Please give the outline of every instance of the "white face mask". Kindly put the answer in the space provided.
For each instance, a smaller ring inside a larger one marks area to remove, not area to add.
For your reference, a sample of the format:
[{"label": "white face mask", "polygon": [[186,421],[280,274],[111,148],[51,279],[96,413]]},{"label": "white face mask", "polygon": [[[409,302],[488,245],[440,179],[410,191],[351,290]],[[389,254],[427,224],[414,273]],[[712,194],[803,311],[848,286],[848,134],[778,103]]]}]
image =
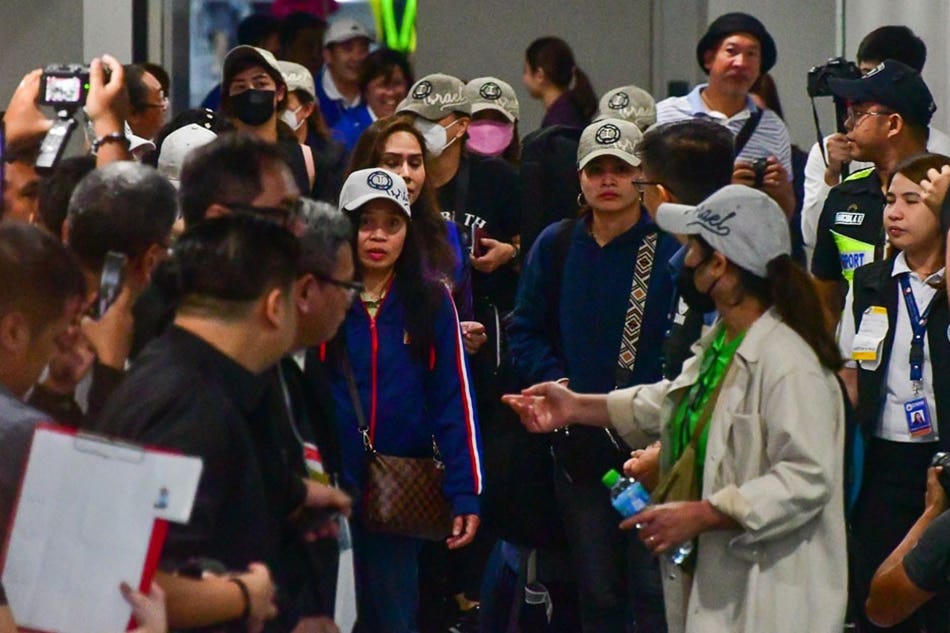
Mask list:
[{"label": "white face mask", "polygon": [[434,122],[421,118],[417,118],[413,124],[422,135],[425,141],[426,148],[431,156],[437,157],[443,153],[445,149],[455,141],[457,137],[449,141],[447,131],[451,127],[460,121],[457,119],[445,127],[436,122]]},{"label": "white face mask", "polygon": [[299,106],[296,110],[286,110],[280,115],[280,119],[295,131],[299,129],[305,122],[305,119],[298,122],[296,116],[297,113],[301,110],[303,106]]}]

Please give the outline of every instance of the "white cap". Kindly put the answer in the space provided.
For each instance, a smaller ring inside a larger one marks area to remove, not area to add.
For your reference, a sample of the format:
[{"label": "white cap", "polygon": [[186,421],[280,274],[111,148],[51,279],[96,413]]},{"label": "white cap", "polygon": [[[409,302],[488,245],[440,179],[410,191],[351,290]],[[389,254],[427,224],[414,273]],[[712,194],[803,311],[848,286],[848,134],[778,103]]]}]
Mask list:
[{"label": "white cap", "polygon": [[278,60],[277,63],[285,83],[288,91],[302,90],[309,95],[313,100],[317,98],[313,76],[309,69],[300,64],[283,60]]},{"label": "white cap", "polygon": [[665,231],[676,234],[698,236],[738,266],[760,277],[767,277],[767,264],[778,256],[791,254],[791,243],[787,219],[778,204],[764,192],[742,185],[727,185],[696,206],[668,203],[664,203],[659,206],[656,219],[658,225]]},{"label": "white cap", "polygon": [[372,42],[373,40],[366,28],[359,22],[353,19],[347,18],[341,18],[330,23],[325,33],[322,46],[327,47],[332,44],[342,43],[357,38],[364,38]]},{"label": "white cap", "polygon": [[350,174],[343,185],[340,195],[339,207],[341,211],[354,211],[370,201],[376,199],[388,200],[397,205],[407,218],[411,218],[411,211],[408,192],[404,179],[400,175],[381,168],[370,168],[356,171]]},{"label": "white cap", "polygon": [[195,149],[213,141],[217,135],[208,129],[197,124],[191,123],[176,130],[165,137],[162,143],[157,164],[158,173],[167,178],[177,189],[179,186],[181,169],[188,154]]}]

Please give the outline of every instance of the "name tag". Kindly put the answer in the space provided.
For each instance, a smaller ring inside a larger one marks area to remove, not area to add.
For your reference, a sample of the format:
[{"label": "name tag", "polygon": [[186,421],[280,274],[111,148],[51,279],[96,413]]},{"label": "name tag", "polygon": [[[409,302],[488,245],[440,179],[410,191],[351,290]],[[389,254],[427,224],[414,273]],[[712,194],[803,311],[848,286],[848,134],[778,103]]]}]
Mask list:
[{"label": "name tag", "polygon": [[909,432],[912,437],[925,437],[933,434],[933,427],[930,413],[926,398],[921,397],[907,402],[904,406],[905,415]]},{"label": "name tag", "polygon": [[864,311],[858,332],[854,336],[852,347],[852,360],[862,361],[862,368],[872,370],[876,368],[880,361],[881,348],[889,327],[886,308],[879,306],[871,306]]}]

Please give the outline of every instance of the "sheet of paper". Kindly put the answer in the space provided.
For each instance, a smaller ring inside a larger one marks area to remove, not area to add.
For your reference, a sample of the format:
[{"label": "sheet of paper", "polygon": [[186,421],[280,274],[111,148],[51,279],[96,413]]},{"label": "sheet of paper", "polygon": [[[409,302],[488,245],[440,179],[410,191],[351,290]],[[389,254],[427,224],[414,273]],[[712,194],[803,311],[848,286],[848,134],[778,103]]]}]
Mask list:
[{"label": "sheet of paper", "polygon": [[348,520],[344,517],[340,517],[339,521],[340,525],[338,540],[340,546],[334,616],[334,620],[342,633],[352,633],[357,617],[355,580],[353,554],[351,535]]},{"label": "sheet of paper", "polygon": [[156,517],[185,522],[189,518],[202,467],[200,459],[143,450],[41,427],[35,434],[11,532],[2,577],[8,600],[21,628],[68,633],[116,633],[125,629],[131,611],[117,587],[123,580],[136,587],[140,583]]},{"label": "sheet of paper", "polygon": [[852,349],[852,360],[862,361],[862,367],[866,369],[874,369],[880,361],[881,346],[889,328],[887,313],[885,308],[877,306],[871,306],[863,313],[859,329],[853,340]]}]

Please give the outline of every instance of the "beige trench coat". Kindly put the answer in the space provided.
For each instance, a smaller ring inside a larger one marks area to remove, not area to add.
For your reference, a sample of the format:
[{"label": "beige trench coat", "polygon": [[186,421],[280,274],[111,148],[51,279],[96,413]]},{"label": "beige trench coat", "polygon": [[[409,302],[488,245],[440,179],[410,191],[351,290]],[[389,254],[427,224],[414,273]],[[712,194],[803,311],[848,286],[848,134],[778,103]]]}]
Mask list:
[{"label": "beige trench coat", "polygon": [[[716,508],[735,519],[744,529],[706,532],[699,536],[697,564],[692,584],[684,583],[676,569],[663,560],[664,593],[670,633],[840,633],[844,621],[847,589],[846,544],[843,499],[844,416],[842,396],[834,374],[821,367],[811,348],[771,310],[755,321],[738,348],[710,420],[702,495]],[[715,329],[694,346],[695,354],[675,380],[618,390],[607,396],[611,424],[631,446],[642,446],[659,436],[666,445],[669,419],[688,388],[697,380],[702,353],[711,343]]]}]

